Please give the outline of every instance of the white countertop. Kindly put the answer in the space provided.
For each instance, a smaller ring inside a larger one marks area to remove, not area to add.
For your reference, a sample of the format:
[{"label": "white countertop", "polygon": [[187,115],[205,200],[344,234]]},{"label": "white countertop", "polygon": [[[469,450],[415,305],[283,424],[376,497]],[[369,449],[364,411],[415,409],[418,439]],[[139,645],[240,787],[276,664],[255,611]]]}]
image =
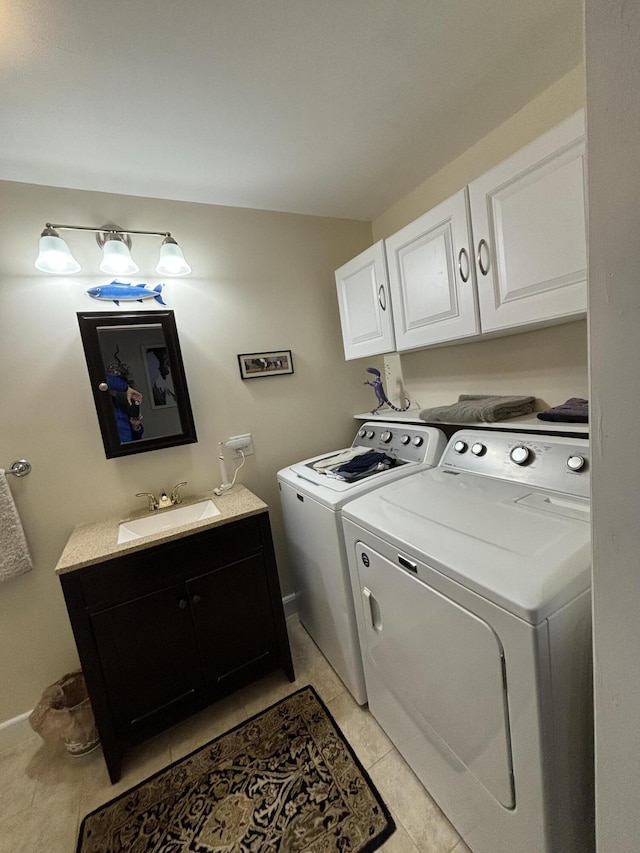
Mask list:
[{"label": "white countertop", "polygon": [[[56,574],[61,574],[141,550],[154,545],[178,539],[190,534],[236,521],[242,518],[262,513],[268,509],[267,504],[243,486],[238,484],[218,497],[212,491],[183,499],[181,506],[209,499],[213,502],[220,511],[219,515],[194,522],[120,544],[117,543],[118,526],[121,522],[150,515],[150,512],[141,511],[124,517],[114,517],[101,521],[76,527],[71,534],[55,568]],[[156,514],[164,510],[155,510]]]}]

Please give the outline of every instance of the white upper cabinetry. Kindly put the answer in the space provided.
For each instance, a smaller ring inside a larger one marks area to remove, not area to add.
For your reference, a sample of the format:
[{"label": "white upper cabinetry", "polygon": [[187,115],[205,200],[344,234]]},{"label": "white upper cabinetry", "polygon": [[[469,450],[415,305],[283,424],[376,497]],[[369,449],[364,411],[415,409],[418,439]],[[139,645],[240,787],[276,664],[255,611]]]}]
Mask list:
[{"label": "white upper cabinetry", "polygon": [[[584,185],[584,111],[580,111],[530,144],[391,237],[368,250],[336,272],[346,358],[422,348],[487,335],[506,334],[575,319],[585,314],[587,305]],[[388,265],[390,301],[387,305],[385,254]],[[383,333],[383,326],[390,324],[393,304],[393,329]]]},{"label": "white upper cabinetry", "polygon": [[408,350],[476,335],[480,332],[476,295],[475,276],[471,253],[472,241],[467,205],[467,190],[462,190],[401,230],[385,241],[388,263],[397,350]]},{"label": "white upper cabinetry", "polygon": [[476,257],[478,293],[482,332],[489,332],[571,319],[587,312],[587,275],[584,188],[585,167],[584,112],[580,111],[469,185],[469,196]]},{"label": "white upper cabinetry", "polygon": [[379,241],[335,272],[345,355],[347,360],[395,351],[392,314],[388,288],[387,268],[383,241]]}]

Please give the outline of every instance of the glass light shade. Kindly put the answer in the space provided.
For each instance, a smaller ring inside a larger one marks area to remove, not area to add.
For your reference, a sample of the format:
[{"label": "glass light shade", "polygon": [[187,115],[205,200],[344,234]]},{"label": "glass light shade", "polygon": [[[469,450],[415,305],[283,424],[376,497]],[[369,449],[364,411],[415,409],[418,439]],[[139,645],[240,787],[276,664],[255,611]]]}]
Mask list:
[{"label": "glass light shade", "polygon": [[72,255],[66,242],[51,229],[47,229],[40,238],[39,247],[39,253],[34,266],[40,271],[51,274],[66,275],[77,273],[82,268]]},{"label": "glass light shade", "polygon": [[103,250],[103,258],[99,268],[104,273],[119,275],[130,275],[138,272],[139,268],[131,256],[127,245],[121,240],[116,237],[107,237],[104,243]]},{"label": "glass light shade", "polygon": [[173,238],[167,237],[163,242],[160,252],[160,257],[156,270],[157,274],[176,277],[188,275],[192,271],[185,259],[182,251]]}]

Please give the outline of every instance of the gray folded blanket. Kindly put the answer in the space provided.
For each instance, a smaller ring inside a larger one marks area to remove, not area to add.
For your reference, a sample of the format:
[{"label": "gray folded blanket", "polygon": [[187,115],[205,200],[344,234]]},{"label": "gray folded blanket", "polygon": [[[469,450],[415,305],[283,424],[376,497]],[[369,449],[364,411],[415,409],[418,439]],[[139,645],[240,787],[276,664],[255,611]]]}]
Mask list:
[{"label": "gray folded blanket", "polygon": [[425,421],[470,423],[475,422],[494,422],[528,414],[533,412],[536,398],[532,396],[500,396],[478,395],[460,395],[458,401],[450,405],[440,406],[423,410],[420,414],[420,418]]}]

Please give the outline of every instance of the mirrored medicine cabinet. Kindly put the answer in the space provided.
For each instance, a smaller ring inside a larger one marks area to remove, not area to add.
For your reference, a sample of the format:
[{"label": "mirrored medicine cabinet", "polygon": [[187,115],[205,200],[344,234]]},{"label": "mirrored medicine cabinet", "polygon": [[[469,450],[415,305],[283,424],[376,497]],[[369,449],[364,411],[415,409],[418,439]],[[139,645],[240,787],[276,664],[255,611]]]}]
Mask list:
[{"label": "mirrored medicine cabinet", "polygon": [[137,311],[133,312],[81,312],[77,314],[87,367],[106,456],[112,458],[196,442],[197,438],[173,311]]}]

